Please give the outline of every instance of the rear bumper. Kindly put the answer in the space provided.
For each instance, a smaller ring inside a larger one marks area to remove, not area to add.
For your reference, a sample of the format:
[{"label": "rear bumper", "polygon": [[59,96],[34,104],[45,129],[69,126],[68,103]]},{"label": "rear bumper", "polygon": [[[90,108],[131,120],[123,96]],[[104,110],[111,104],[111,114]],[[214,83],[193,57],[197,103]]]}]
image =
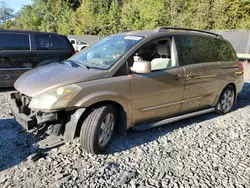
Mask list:
[{"label": "rear bumper", "polygon": [[236,91],[238,95],[242,90],[244,86],[244,79],[243,75],[242,75],[238,76],[238,77],[236,81]]},{"label": "rear bumper", "polygon": [[11,96],[11,100],[10,102],[11,106],[11,110],[14,117],[19,124],[27,130],[33,129],[34,128],[39,125],[44,124],[48,124],[46,125],[58,123],[57,122],[59,121],[58,115],[58,112],[45,113],[38,111],[33,111],[27,107],[30,101],[27,97],[22,95],[18,93],[12,93]]}]

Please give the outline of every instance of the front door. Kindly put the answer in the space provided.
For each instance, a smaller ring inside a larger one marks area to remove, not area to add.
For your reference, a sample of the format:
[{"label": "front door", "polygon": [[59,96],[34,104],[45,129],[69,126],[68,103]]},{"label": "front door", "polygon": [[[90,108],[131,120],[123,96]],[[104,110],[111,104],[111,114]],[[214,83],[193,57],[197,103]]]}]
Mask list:
[{"label": "front door", "polygon": [[184,69],[181,67],[177,67],[167,70],[158,71],[147,74],[134,74],[130,75],[131,95],[132,100],[134,105],[133,106],[134,112],[132,112],[132,119],[133,123],[171,116],[176,114],[180,112],[183,96],[185,79],[184,81]]},{"label": "front door", "polygon": [[140,122],[163,118],[175,115],[179,113],[181,108],[184,90],[185,78],[185,73],[183,68],[178,66],[176,55],[176,51],[174,39],[171,36],[158,39],[148,43],[137,51],[137,55],[135,59],[141,59],[145,61],[149,61],[151,64],[151,73],[144,74],[130,73],[131,96],[133,104],[132,120],[132,124]]}]

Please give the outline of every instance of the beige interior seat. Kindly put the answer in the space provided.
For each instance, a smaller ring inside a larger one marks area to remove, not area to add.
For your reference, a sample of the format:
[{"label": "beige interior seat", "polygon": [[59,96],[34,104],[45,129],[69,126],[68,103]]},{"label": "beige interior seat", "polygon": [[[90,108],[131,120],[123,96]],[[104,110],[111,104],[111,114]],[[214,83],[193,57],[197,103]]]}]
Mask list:
[{"label": "beige interior seat", "polygon": [[160,56],[160,58],[156,58],[151,61],[151,64],[152,70],[166,69],[167,67],[171,67],[171,61],[170,54],[169,43],[164,44],[160,45],[158,47],[158,53]]}]

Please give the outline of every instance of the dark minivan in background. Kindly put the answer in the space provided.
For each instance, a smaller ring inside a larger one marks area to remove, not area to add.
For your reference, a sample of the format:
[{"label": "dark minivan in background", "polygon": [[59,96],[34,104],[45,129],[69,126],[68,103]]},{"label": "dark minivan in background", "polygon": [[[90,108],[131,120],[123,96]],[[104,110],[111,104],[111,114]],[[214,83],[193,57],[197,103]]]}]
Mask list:
[{"label": "dark minivan in background", "polygon": [[12,87],[14,83],[20,75],[29,70],[35,67],[55,61],[58,61],[66,59],[72,56],[76,52],[66,36],[53,33],[38,32],[32,31],[28,31],[6,30],[0,29],[0,87]]}]

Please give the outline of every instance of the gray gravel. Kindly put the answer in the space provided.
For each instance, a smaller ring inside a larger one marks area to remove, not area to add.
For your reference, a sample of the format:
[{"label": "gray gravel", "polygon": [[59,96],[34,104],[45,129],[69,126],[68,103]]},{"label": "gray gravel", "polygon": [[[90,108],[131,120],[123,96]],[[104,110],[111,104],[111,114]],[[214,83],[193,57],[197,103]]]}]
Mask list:
[{"label": "gray gravel", "polygon": [[8,91],[1,91],[0,96],[0,169],[0,187],[118,187],[209,187],[240,187],[245,188],[250,187],[250,154],[249,150],[250,142],[250,70],[250,66],[246,66],[245,76],[245,84],[242,92],[239,97],[238,102],[234,110],[230,113],[223,116],[219,116],[213,113],[175,123],[162,127],[144,132],[135,132],[129,131],[127,138],[116,137],[106,154],[97,156],[87,154],[79,149],[79,140],[48,151],[47,155],[34,162],[31,158],[36,149],[32,145],[35,141],[32,135],[22,131],[22,129],[12,118],[9,114]]}]

